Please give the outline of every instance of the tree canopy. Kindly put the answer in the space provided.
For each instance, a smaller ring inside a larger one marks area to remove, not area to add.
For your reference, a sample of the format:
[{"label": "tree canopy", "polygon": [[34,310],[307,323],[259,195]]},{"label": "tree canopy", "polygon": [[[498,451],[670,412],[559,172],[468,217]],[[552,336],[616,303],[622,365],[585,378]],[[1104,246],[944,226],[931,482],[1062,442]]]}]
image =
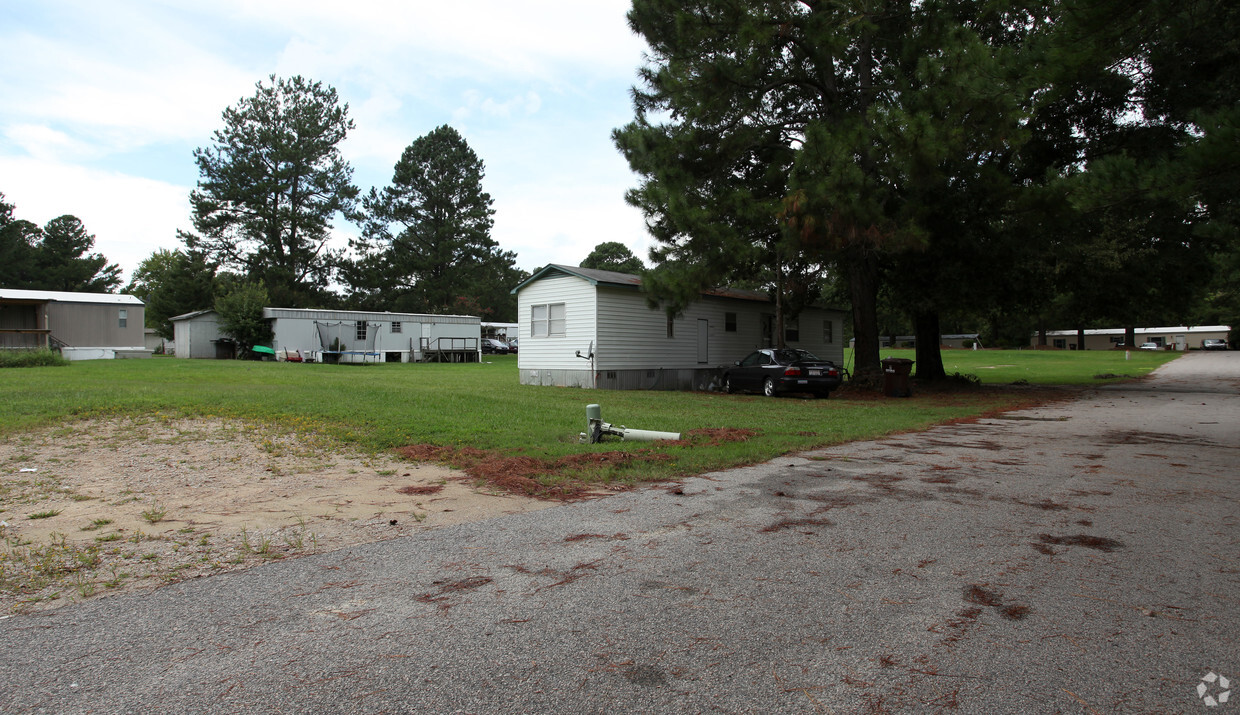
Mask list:
[{"label": "tree canopy", "polygon": [[53,219],[41,228],[34,223],[14,217],[15,206],[4,201],[4,196],[0,193],[0,286],[10,288],[75,292],[112,292],[121,285],[120,268],[101,254],[89,252],[94,248],[95,239],[76,216],[64,215]]},{"label": "tree canopy", "polygon": [[216,266],[207,263],[201,253],[176,250],[159,249],[142,261],[134,273],[126,291],[144,301],[146,327],[154,329],[164,338],[172,339],[175,332],[169,318],[209,308],[214,304]]},{"label": "tree canopy", "polygon": [[641,260],[631,252],[629,248],[622,243],[613,241],[599,243],[581,263],[579,267],[600,270],[605,270],[633,274],[641,273],[645,267]]},{"label": "tree canopy", "polygon": [[[1021,96],[1005,67],[1017,53],[986,36],[978,22],[949,3],[876,2],[863,4],[784,1],[758,4],[721,0],[635,0],[628,22],[650,44],[649,62],[640,72],[642,86],[634,90],[636,121],[616,133],[616,141],[644,182],[629,198],[646,212],[655,237],[666,245],[651,254],[681,264],[681,274],[700,284],[719,282],[729,259],[743,270],[751,261],[769,267],[777,301],[785,290],[780,277],[784,266],[837,267],[848,282],[857,341],[857,374],[878,373],[877,299],[881,258],[925,246],[929,239],[915,187],[930,197],[934,185],[948,184],[947,167],[973,167],[1005,147],[1001,137],[1014,136],[1019,117],[1011,98]],[[985,131],[969,132],[969,121],[985,122]]]},{"label": "tree canopy", "polygon": [[[1189,314],[1201,300],[1168,275],[1209,277],[1211,269],[1240,264],[1219,246],[1235,246],[1237,41],[1224,28],[1238,13],[1224,2],[1017,0],[993,3],[893,0],[863,3],[798,0],[752,3],[729,0],[634,0],[629,24],[651,47],[634,94],[635,120],[613,136],[641,181],[627,198],[644,212],[656,246],[647,287],[673,307],[705,285],[757,278],[780,301],[793,285],[813,287],[841,275],[853,310],[857,374],[875,374],[880,291],[915,326],[920,377],[942,377],[938,340],[941,317],[999,320],[1016,315],[1074,321],[1158,321]],[[1234,292],[1214,290],[1221,304]]]},{"label": "tree canopy", "polygon": [[515,319],[515,301],[508,293],[526,275],[515,267],[515,253],[501,250],[490,234],[494,221],[493,199],[482,187],[485,166],[458,131],[446,124],[411,142],[395,165],[391,184],[381,190],[372,189],[363,201],[363,236],[352,244],[360,256],[342,266],[342,279],[354,290],[354,301],[367,308],[430,313],[476,311],[498,321]]},{"label": "tree canopy", "polygon": [[241,271],[251,280],[262,282],[278,304],[295,307],[323,302],[332,267],[332,252],[327,246],[334,217],[354,214],[358,190],[352,183],[352,170],[338,148],[352,127],[347,104],[341,105],[334,88],[296,76],[286,79],[272,75],[268,84],[257,83],[255,93],[222,112],[224,127],[214,133],[212,145],[193,152],[201,177],[191,196],[194,227],[200,235],[182,234],[190,251],[200,251],[209,262]]},{"label": "tree canopy", "polygon": [[250,282],[240,281],[223,290],[216,299],[214,307],[220,316],[220,328],[223,333],[233,338],[236,342],[242,357],[246,357],[254,346],[270,341],[273,336],[270,322],[263,318],[263,309],[270,305],[269,295],[261,284]]}]

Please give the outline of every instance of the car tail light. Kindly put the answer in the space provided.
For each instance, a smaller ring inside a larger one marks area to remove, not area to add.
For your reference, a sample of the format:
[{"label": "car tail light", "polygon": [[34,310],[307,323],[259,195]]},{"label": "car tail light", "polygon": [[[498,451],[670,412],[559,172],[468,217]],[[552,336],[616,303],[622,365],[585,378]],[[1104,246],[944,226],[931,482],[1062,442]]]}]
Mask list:
[{"label": "car tail light", "polygon": [[838,376],[838,370],[834,368],[829,368],[826,373],[829,376]]},{"label": "car tail light", "polygon": [[802,370],[798,367],[792,366],[786,368],[784,372],[784,376],[798,376],[802,374]]}]

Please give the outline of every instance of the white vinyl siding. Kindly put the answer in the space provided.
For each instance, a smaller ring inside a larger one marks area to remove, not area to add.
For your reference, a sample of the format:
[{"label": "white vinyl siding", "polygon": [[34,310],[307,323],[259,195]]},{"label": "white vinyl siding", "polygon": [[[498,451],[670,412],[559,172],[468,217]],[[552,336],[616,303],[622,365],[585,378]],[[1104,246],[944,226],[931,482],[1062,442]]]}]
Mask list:
[{"label": "white vinyl siding", "polygon": [[[570,275],[555,275],[540,279],[523,287],[518,294],[518,304],[520,349],[518,353],[518,369],[547,370],[590,370],[590,361],[576,357],[577,351],[586,356],[592,344],[598,347],[595,329],[596,299],[594,287],[586,280]],[[547,335],[536,335],[535,315],[541,316]],[[535,306],[542,306],[548,309],[536,313]],[[562,306],[553,311],[549,307]]]},{"label": "white vinyl siding", "polygon": [[[711,365],[728,366],[762,345],[761,316],[773,308],[767,303],[721,298],[706,298],[690,305],[683,314],[675,317],[672,331],[676,337],[670,339],[666,315],[662,310],[647,308],[644,294],[632,289],[598,287],[598,336],[596,365],[598,370],[653,369],[684,369],[700,367],[697,320],[707,321],[707,351]],[[789,345],[806,349],[823,358],[842,363],[843,353],[841,345],[828,345],[816,331],[801,331],[799,340]],[[838,312],[812,308],[802,312],[798,320],[806,323],[829,322],[838,329]],[[735,331],[726,330],[728,313],[735,314]]]}]

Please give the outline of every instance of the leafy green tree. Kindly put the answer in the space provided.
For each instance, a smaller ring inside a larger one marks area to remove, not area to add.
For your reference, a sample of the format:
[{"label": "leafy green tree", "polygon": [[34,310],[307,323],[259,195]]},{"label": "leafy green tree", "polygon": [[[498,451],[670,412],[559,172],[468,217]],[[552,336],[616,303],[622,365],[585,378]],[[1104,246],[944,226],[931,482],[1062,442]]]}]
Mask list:
[{"label": "leafy green tree", "polygon": [[720,152],[704,131],[688,126],[650,123],[640,112],[636,121],[612,135],[631,167],[643,177],[639,186],[626,193],[626,200],[647,215],[647,230],[659,242],[650,252],[656,268],[643,272],[643,286],[653,307],[660,305],[673,315],[698,298],[703,289],[724,285],[767,291],[774,297],[776,322],[772,343],[782,345],[784,314],[795,315],[798,306],[813,302],[818,282],[811,277],[816,267],[786,248],[778,215],[785,196],[792,155],[779,132],[735,131],[725,139],[729,149]]},{"label": "leafy green tree", "polygon": [[110,264],[102,254],[88,252],[94,247],[95,239],[86,229],[79,219],[70,215],[63,215],[48,222],[43,228],[40,241],[35,251],[37,277],[35,287],[46,290],[77,292],[112,292],[121,285],[121,272],[118,264]]},{"label": "leafy green tree", "polygon": [[1050,37],[1055,57],[1055,81],[1047,85],[1050,92],[1061,94],[1058,132],[1042,132],[1048,153],[1062,153],[1048,187],[1063,194],[1070,214],[1059,234],[1072,240],[1051,242],[1046,260],[1055,290],[1040,321],[1085,327],[1104,324],[1126,326],[1126,343],[1133,343],[1135,325],[1190,321],[1208,294],[1218,295],[1209,278],[1221,264],[1217,253],[1236,243],[1236,190],[1240,188],[1240,156],[1234,127],[1240,118],[1236,74],[1240,72],[1240,43],[1220,25],[1240,19],[1234,4],[1207,0],[1196,4],[1157,0],[1134,4],[1106,0],[1092,3],[1067,3]]},{"label": "leafy green tree", "polygon": [[[648,225],[670,228],[660,239],[687,264],[718,265],[711,255],[736,255],[742,263],[753,257],[775,268],[797,264],[819,271],[833,264],[848,282],[856,342],[856,374],[869,380],[878,376],[877,300],[882,266],[895,254],[927,245],[930,239],[923,210],[933,191],[1020,137],[1020,117],[1010,98],[1024,93],[1008,67],[1020,38],[993,38],[986,30],[1005,24],[984,14],[995,10],[972,3],[914,3],[898,0],[852,3],[781,1],[748,4],[731,0],[635,0],[628,22],[650,45],[649,64],[640,71],[642,86],[634,91],[637,120],[615,134],[633,169],[643,175]],[[701,279],[719,279],[719,270],[700,270]],[[984,117],[983,131],[972,132],[969,123]],[[711,237],[728,231],[735,241]]]},{"label": "leafy green tree", "polygon": [[220,316],[220,330],[235,340],[243,357],[247,356],[255,345],[269,342],[273,336],[270,323],[263,318],[263,308],[269,305],[269,298],[265,287],[257,283],[246,282],[233,285],[229,290],[216,298],[214,307]]},{"label": "leafy green tree", "polygon": [[14,218],[14,206],[4,201],[4,195],[0,192],[0,287],[19,289],[30,289],[37,280],[37,267],[35,261],[36,251],[41,234],[39,227],[31,222]]},{"label": "leafy green tree", "polygon": [[134,295],[144,301],[146,327],[153,328],[164,338],[173,339],[174,331],[170,318],[187,313],[208,308],[214,304],[216,266],[207,263],[201,253],[176,250],[159,249],[142,261],[134,273],[126,292]]},{"label": "leafy green tree", "polygon": [[293,307],[321,303],[325,298],[333,260],[328,244],[333,219],[339,214],[349,217],[354,214],[358,190],[352,183],[352,170],[338,148],[353,125],[334,88],[296,76],[286,80],[272,75],[269,84],[257,83],[256,93],[223,112],[224,127],[214,133],[213,145],[193,152],[200,174],[198,188],[191,193],[193,223],[200,236],[184,234],[189,251],[200,251],[208,262],[240,270],[251,280],[264,283],[277,303]]},{"label": "leafy green tree", "polygon": [[632,253],[628,247],[619,242],[610,241],[598,244],[582,262],[579,267],[600,270],[605,270],[633,274],[641,273],[644,269],[644,265],[640,259]]},{"label": "leafy green tree", "polygon": [[362,239],[352,242],[360,257],[342,267],[341,275],[363,307],[413,312],[440,313],[450,311],[461,297],[473,302],[495,320],[515,319],[515,299],[508,293],[525,275],[515,267],[515,253],[501,250],[490,235],[494,213],[492,197],[482,189],[484,165],[457,130],[445,125],[410,143],[395,166],[392,183],[381,191],[373,188],[363,201],[365,216]]}]

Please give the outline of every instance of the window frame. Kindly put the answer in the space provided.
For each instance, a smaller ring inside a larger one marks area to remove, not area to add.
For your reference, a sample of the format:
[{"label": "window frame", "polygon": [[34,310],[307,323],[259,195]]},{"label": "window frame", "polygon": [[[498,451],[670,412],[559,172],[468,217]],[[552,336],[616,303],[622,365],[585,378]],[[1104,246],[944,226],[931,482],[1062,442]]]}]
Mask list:
[{"label": "window frame", "polygon": [[530,338],[546,338],[565,337],[567,325],[566,312],[566,302],[546,303],[531,304],[530,316],[531,320]]}]

